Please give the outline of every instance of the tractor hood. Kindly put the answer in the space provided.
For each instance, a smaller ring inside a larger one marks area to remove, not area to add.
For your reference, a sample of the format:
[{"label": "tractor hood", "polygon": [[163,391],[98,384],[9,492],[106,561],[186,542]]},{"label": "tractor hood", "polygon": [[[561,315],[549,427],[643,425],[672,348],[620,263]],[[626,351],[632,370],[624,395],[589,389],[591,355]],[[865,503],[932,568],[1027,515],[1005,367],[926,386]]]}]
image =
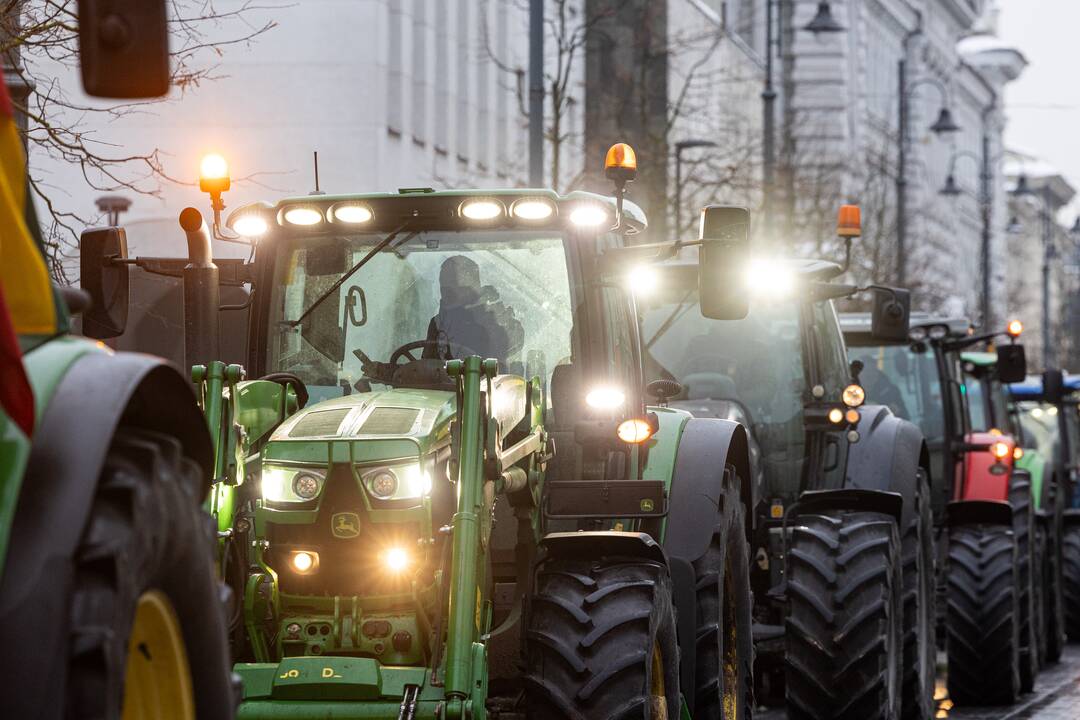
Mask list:
[{"label": "tractor hood", "polygon": [[324,401],[306,408],[282,423],[271,436],[271,441],[301,440],[362,439],[391,436],[396,437],[425,437],[450,421],[457,409],[454,392],[397,388],[351,395]]},{"label": "tractor hood", "polygon": [[[456,414],[457,404],[455,393],[449,391],[395,388],[351,395],[324,401],[306,408],[287,419],[271,434],[264,458],[324,463],[328,458],[327,445],[333,462],[362,462],[426,454],[449,441],[450,425]],[[504,375],[494,378],[494,401],[492,410],[504,435],[525,417],[526,382],[520,377]]]}]

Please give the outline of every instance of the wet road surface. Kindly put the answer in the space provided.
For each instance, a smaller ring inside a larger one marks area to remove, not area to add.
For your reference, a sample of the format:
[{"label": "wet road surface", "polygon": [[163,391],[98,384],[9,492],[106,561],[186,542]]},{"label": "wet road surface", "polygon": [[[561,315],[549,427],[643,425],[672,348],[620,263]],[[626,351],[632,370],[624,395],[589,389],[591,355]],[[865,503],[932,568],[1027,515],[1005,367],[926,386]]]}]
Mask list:
[{"label": "wet road surface", "polygon": [[[1080,645],[1069,645],[1059,664],[1046,667],[1039,675],[1034,692],[1024,695],[1017,704],[1007,707],[962,708],[953,707],[946,696],[944,678],[939,679],[939,697],[937,717],[952,720],[1080,720]],[[754,714],[755,720],[784,720],[785,714],[782,710],[764,709]]]}]

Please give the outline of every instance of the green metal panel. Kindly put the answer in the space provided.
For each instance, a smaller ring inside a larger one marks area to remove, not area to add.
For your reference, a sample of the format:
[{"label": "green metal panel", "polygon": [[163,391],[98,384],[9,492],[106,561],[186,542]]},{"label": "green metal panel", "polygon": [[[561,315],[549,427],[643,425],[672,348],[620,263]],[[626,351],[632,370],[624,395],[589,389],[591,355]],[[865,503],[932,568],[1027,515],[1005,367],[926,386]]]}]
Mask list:
[{"label": "green metal panel", "polygon": [[[670,495],[672,478],[680,439],[686,424],[693,416],[688,412],[672,408],[650,407],[648,411],[656,413],[659,420],[659,429],[649,441],[649,448],[646,465],[643,469],[642,479],[655,481],[659,480],[665,483],[666,492]],[[666,517],[661,528],[662,535],[666,535]]]},{"label": "green metal panel", "polygon": [[1045,475],[1044,471],[1047,464],[1046,459],[1034,448],[1024,448],[1024,455],[1015,463],[1017,468],[1027,470],[1031,477],[1031,491],[1035,510],[1041,510],[1040,503],[1042,496],[1042,489]]}]

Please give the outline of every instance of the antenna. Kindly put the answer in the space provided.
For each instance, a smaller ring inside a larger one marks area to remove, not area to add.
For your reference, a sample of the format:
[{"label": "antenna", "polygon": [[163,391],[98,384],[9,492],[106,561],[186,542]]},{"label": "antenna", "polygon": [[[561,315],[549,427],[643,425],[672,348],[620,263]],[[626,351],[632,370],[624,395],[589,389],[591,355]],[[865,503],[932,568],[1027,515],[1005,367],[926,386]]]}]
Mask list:
[{"label": "antenna", "polygon": [[319,195],[324,194],[320,189],[319,175],[318,152],[314,150],[313,154],[314,166],[314,173],[315,189],[310,195]]}]

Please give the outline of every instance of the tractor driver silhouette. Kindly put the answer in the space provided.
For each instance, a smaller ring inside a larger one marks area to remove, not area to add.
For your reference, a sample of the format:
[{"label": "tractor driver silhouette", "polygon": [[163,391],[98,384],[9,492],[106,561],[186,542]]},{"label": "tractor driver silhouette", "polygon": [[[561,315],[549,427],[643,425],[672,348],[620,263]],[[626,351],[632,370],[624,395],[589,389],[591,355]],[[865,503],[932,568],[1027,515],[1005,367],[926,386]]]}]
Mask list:
[{"label": "tractor driver silhouette", "polygon": [[446,258],[440,269],[440,305],[438,313],[429,322],[427,339],[431,344],[424,349],[423,357],[445,359],[474,352],[484,357],[495,357],[503,366],[512,349],[510,339],[515,324],[519,326],[512,309],[502,303],[495,288],[481,284],[479,267],[475,261],[461,254]]}]

